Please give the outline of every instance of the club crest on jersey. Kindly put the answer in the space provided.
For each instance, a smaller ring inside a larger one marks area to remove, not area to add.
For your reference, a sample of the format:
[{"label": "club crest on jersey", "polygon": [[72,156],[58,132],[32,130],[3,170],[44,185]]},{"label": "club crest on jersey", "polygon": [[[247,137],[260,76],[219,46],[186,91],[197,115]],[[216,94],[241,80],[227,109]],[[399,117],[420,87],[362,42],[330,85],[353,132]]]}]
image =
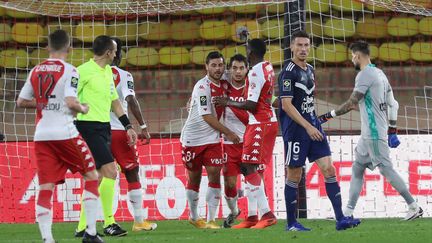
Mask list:
[{"label": "club crest on jersey", "polygon": [[251,83],[250,85],[251,89],[255,89],[256,88],[256,84],[255,83]]},{"label": "club crest on jersey", "polygon": [[71,82],[71,87],[76,88],[77,88],[78,84],[78,78],[76,77],[72,77]]},{"label": "club crest on jersey", "polygon": [[207,104],[207,97],[205,96],[200,96],[200,105],[202,106],[206,106]]},{"label": "club crest on jersey", "polygon": [[283,91],[291,91],[291,80],[289,79],[284,79],[283,82],[283,88],[282,86]]},{"label": "club crest on jersey", "polygon": [[134,90],[132,89],[134,89],[134,82],[132,81],[127,81],[127,85],[128,89]]}]

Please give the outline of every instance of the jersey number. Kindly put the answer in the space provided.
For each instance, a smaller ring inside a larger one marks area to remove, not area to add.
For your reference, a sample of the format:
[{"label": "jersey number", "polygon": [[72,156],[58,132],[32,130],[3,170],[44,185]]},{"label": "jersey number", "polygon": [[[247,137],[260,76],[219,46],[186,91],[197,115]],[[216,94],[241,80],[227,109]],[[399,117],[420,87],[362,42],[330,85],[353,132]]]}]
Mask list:
[{"label": "jersey number", "polygon": [[48,99],[51,97],[51,93],[54,87],[54,77],[52,74],[48,73],[49,74],[38,74],[38,80],[39,98],[42,99]]}]

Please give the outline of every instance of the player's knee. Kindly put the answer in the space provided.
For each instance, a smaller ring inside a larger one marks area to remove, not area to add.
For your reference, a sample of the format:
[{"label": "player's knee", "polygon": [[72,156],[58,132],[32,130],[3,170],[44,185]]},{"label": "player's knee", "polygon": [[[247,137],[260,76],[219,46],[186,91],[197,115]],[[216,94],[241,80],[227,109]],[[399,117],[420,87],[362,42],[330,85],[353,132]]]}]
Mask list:
[{"label": "player's knee", "polygon": [[93,171],[90,171],[84,174],[83,176],[84,180],[89,181],[98,180],[98,174],[96,170],[91,170]]},{"label": "player's knee", "polygon": [[227,176],[225,177],[224,178],[224,184],[225,188],[232,189],[236,188],[237,181],[237,177],[231,176]]},{"label": "player's knee", "polygon": [[128,183],[138,182],[139,180],[139,167],[137,167],[131,170],[128,170],[124,172],[126,179]]},{"label": "player's knee", "polygon": [[47,184],[43,184],[39,186],[39,190],[48,190],[53,191],[55,187],[55,184],[51,183],[45,183]]},{"label": "player's knee", "polygon": [[389,175],[393,173],[393,172],[396,173],[393,168],[392,166],[388,166],[381,164],[378,166],[378,168],[380,172],[386,179],[390,184],[393,177]]},{"label": "player's knee", "polygon": [[112,179],[116,179],[117,175],[117,169],[114,162],[110,163],[109,163],[102,166],[100,170],[99,169],[100,176],[105,177]]},{"label": "player's knee", "polygon": [[287,167],[286,172],[286,179],[293,182],[299,183],[301,179],[302,171],[303,173],[303,168],[301,167]]},{"label": "player's knee", "polygon": [[240,170],[241,172],[244,176],[254,173],[256,170],[256,165],[254,164],[248,164],[242,163],[240,166]]}]

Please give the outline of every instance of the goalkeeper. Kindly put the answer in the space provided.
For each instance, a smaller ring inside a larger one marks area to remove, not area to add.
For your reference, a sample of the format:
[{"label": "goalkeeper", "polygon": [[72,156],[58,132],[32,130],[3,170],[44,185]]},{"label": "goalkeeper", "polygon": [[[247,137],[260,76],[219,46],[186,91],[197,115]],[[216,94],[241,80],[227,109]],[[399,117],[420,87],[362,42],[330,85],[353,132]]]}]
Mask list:
[{"label": "goalkeeper", "polygon": [[366,168],[372,170],[378,167],[380,173],[384,176],[406,201],[409,209],[407,214],[404,220],[412,220],[422,216],[423,212],[422,208],[418,206],[400,175],[394,170],[390,157],[389,147],[396,148],[400,143],[397,137],[397,130],[396,126],[398,107],[398,103],[394,98],[392,89],[386,76],[382,71],[371,64],[369,44],[363,41],[359,41],[351,44],[350,48],[352,56],[352,61],[356,69],[361,69],[356,77],[354,90],[349,99],[335,110],[333,110],[319,117],[319,120],[323,123],[336,116],[342,115],[350,111],[359,105],[361,117],[361,136],[355,150],[355,160],[352,167],[352,174],[349,193],[349,200],[343,215],[352,216],[355,207],[361,191],[363,183],[363,178]]}]

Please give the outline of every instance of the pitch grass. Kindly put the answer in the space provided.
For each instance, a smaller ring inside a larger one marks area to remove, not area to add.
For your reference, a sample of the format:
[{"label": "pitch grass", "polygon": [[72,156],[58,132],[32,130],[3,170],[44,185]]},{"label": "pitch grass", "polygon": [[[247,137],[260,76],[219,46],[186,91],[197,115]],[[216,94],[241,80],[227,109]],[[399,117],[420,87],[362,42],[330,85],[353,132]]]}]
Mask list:
[{"label": "pitch grass", "polygon": [[[104,237],[105,242],[191,242],[199,242],[203,243],[216,242],[230,243],[235,242],[256,242],[265,243],[288,242],[298,243],[302,242],[321,243],[334,243],[338,242],[349,243],[413,243],[417,242],[422,243],[432,242],[432,219],[429,218],[415,220],[411,222],[404,222],[399,219],[363,219],[361,225],[356,228],[343,231],[335,231],[335,222],[326,220],[300,220],[304,225],[313,229],[311,232],[285,232],[285,220],[280,220],[277,225],[261,230],[246,229],[238,230],[231,229],[209,230],[204,230],[196,229],[186,221],[173,220],[161,221],[157,222],[159,227],[154,232],[129,232],[128,236],[118,238],[108,237]],[[37,224],[0,224],[0,242],[41,242]],[[81,242],[81,240],[72,236],[77,223],[55,223],[53,227],[54,236],[59,243],[66,242]],[[132,225],[130,222],[124,222],[120,225],[126,229],[130,230]],[[102,232],[101,223],[98,223],[99,232]]]}]

